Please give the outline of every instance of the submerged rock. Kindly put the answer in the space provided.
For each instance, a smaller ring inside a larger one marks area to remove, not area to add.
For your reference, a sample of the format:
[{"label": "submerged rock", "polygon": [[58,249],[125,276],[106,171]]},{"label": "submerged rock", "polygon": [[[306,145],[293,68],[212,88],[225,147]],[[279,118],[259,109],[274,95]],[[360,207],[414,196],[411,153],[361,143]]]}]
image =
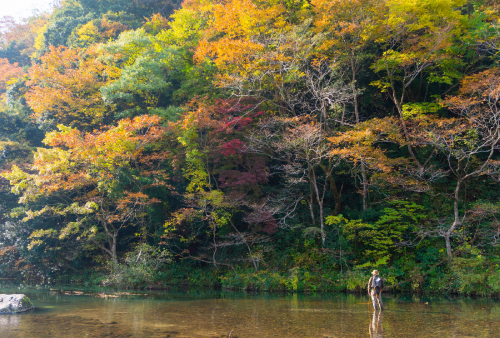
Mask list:
[{"label": "submerged rock", "polygon": [[0,314],[13,314],[28,311],[35,308],[31,302],[30,299],[23,294],[14,294],[10,295],[4,294],[0,294]]}]

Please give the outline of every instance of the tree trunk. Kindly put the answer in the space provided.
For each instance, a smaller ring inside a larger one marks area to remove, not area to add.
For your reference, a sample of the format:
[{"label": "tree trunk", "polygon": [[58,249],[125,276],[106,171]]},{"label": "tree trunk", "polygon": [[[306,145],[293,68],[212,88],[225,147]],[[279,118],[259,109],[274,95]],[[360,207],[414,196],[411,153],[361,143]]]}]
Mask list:
[{"label": "tree trunk", "polygon": [[109,250],[104,247],[104,250],[110,255],[113,262],[116,266],[118,263],[116,250],[117,244],[117,240],[118,232],[111,223],[109,228],[108,225],[106,221],[106,219],[102,218],[101,220],[101,224],[102,224],[105,231],[105,233],[108,239],[107,241],[109,246]]},{"label": "tree trunk", "polygon": [[388,65],[387,60],[386,61],[386,70],[389,75],[391,90],[391,94],[390,96],[394,103],[398,111],[400,118],[401,125],[404,133],[405,138],[407,142],[407,147],[410,155],[415,161],[420,170],[423,171],[423,167],[417,158],[417,157],[412,148],[410,135],[407,126],[403,113],[403,108],[405,88],[405,82],[404,80],[402,86],[402,91],[400,99],[398,100],[396,87],[394,83],[394,80]]},{"label": "tree trunk", "polygon": [[333,215],[336,216],[340,214],[341,206],[341,192],[338,191],[335,180],[332,175],[330,170],[323,164],[320,164],[320,165],[324,172],[327,180],[329,181],[331,191],[333,195],[335,202],[335,206],[333,211]]},{"label": "tree trunk", "polygon": [[[354,62],[355,55],[354,54],[354,50],[351,50],[351,62],[352,80],[351,84],[353,96],[353,103],[355,116],[356,124],[360,123],[358,98],[356,83],[356,70]],[[368,207],[368,201],[367,203],[368,195],[368,185],[366,172],[366,168],[363,161],[362,163],[361,161],[362,180],[363,192],[362,196],[363,200],[363,211],[366,211]]]},{"label": "tree trunk", "polygon": [[284,116],[286,113],[286,109],[283,105],[283,102],[281,94],[279,89],[277,88],[275,88],[275,90],[274,94],[280,116]]},{"label": "tree trunk", "polygon": [[445,238],[447,254],[450,259],[452,257],[452,253],[451,244],[450,238],[453,232],[460,223],[459,212],[459,198],[460,188],[462,181],[460,178],[457,182],[456,188],[454,194],[454,222],[445,234],[444,236]]},{"label": "tree trunk", "polygon": [[445,241],[447,254],[448,258],[452,258],[452,252],[451,248],[450,235],[449,236],[447,232],[445,235]]},{"label": "tree trunk", "polygon": [[111,254],[113,262],[116,265],[118,265],[117,254],[117,249],[116,251],[117,245],[117,234],[113,234],[111,238]]},{"label": "tree trunk", "polygon": [[[424,168],[421,164],[413,150],[411,143],[411,139],[407,126],[406,122],[404,118],[402,105],[398,102],[396,98],[393,98],[400,117],[400,120],[404,135],[407,142],[407,147],[410,155],[414,160],[418,167],[422,172]],[[392,90],[395,92],[395,89]]]},{"label": "tree trunk", "polygon": [[324,220],[323,203],[318,202],[319,206],[320,214],[321,231],[322,241],[322,247],[326,246],[325,245],[326,238],[326,234],[324,228]]},{"label": "tree trunk", "polygon": [[324,209],[323,205],[324,201],[324,192],[326,189],[326,183],[323,190],[323,197],[320,197],[317,180],[315,175],[314,168],[311,168],[312,176],[311,184],[313,186],[319,208],[320,225],[322,242],[322,247],[324,247],[326,236],[324,228]]},{"label": "tree trunk", "polygon": [[316,225],[315,217],[314,212],[314,207],[313,202],[314,204],[314,200],[312,188],[311,186],[311,191],[310,200],[308,200],[308,202],[310,210],[312,222],[313,225]]}]

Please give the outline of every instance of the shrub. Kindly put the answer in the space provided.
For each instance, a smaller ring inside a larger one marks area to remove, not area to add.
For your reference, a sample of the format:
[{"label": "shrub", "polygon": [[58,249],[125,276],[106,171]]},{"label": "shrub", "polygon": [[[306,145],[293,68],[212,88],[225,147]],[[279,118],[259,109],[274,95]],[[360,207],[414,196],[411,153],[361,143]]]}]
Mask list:
[{"label": "shrub", "polygon": [[122,263],[116,264],[111,263],[109,282],[129,287],[147,286],[155,282],[155,277],[158,271],[163,265],[172,261],[172,255],[169,251],[156,248],[145,243],[141,243],[135,247],[133,251],[127,253]]}]

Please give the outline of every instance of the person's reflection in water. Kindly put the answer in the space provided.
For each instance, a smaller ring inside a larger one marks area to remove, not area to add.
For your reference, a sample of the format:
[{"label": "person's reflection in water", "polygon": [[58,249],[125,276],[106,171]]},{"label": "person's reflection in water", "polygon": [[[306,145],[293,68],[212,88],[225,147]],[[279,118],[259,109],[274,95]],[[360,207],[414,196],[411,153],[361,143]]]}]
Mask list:
[{"label": "person's reflection in water", "polygon": [[382,338],[384,337],[383,332],[382,322],[383,316],[382,311],[376,312],[378,311],[374,311],[373,314],[372,320],[370,324],[369,329],[370,337],[373,338]]}]

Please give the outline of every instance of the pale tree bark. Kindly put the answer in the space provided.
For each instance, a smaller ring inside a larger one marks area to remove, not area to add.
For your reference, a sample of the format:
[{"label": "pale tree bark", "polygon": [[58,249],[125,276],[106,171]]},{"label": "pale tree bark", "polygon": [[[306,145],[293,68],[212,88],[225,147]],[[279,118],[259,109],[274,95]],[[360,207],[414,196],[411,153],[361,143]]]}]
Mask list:
[{"label": "pale tree bark", "polygon": [[454,205],[454,209],[453,207],[454,215],[454,219],[452,224],[444,236],[445,240],[446,249],[448,257],[452,258],[452,253],[451,242],[450,238],[455,230],[461,223],[459,213],[459,199],[460,187],[462,182],[461,179],[458,179],[454,193],[454,199],[453,197]]}]

